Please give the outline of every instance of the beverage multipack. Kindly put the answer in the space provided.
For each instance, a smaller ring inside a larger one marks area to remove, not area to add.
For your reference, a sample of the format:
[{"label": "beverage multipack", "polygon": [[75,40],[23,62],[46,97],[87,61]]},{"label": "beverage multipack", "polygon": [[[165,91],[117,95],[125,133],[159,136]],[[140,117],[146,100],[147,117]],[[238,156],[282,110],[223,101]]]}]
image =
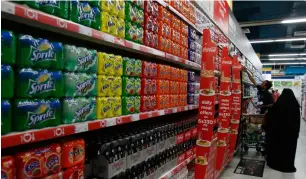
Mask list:
[{"label": "beverage multipack", "polygon": [[37,39],[29,35],[20,35],[17,42],[17,57],[16,62],[19,67],[31,67],[49,69],[54,69],[61,70],[64,68],[63,53],[63,48],[62,43],[56,42],[50,42],[46,39],[39,38]]},{"label": "beverage multipack", "polygon": [[140,112],[141,102],[141,97],[139,96],[126,96],[122,97],[122,114],[125,115],[136,113],[139,113]]},{"label": "beverage multipack", "polygon": [[107,76],[102,75],[98,75],[97,88],[98,92],[98,96],[100,97],[104,97],[121,96],[122,94],[122,81],[121,77]]},{"label": "beverage multipack", "polygon": [[123,96],[127,96],[140,95],[141,93],[141,82],[140,78],[134,77],[136,78],[132,77],[123,77],[122,80],[122,92]]},{"label": "beverage multipack", "polygon": [[96,73],[97,71],[98,64],[97,57],[97,51],[95,50],[89,50],[85,48],[81,47],[77,47],[73,45],[64,45],[64,68],[66,71],[73,72],[85,72]]},{"label": "beverage multipack", "polygon": [[10,179],[14,179],[16,178],[15,173],[15,161],[13,157],[11,156],[2,156],[1,159],[1,178]]},{"label": "beverage multipack", "polygon": [[5,134],[11,132],[12,124],[12,106],[10,102],[11,101],[5,100],[1,100],[1,134]]},{"label": "beverage multipack", "polygon": [[14,33],[10,31],[2,30],[1,33],[1,60],[2,64],[14,64],[16,59],[16,41]]},{"label": "beverage multipack", "polygon": [[102,119],[114,117],[121,116],[122,114],[122,102],[121,97],[98,97],[97,100],[97,119]]},{"label": "beverage multipack", "polygon": [[64,80],[63,75],[61,71],[37,70],[36,70],[29,68],[21,68],[16,75],[16,81],[18,81],[19,82],[14,84],[16,84],[16,97],[27,98],[37,98],[54,97],[58,98],[63,96],[64,90]]},{"label": "beverage multipack", "polygon": [[77,97],[84,96],[93,97],[97,96],[97,78],[96,74],[77,73],[69,72],[68,73],[64,73],[64,95],[67,97]]},{"label": "beverage multipack", "polygon": [[13,109],[14,113],[13,114],[13,129],[16,131],[22,131],[31,129],[35,129],[59,125],[61,122],[61,103],[59,99],[16,99],[14,100]]},{"label": "beverage multipack", "polygon": [[80,122],[89,121],[96,119],[96,98],[94,97],[87,98],[83,98],[79,97],[81,98],[67,98],[63,99],[62,104],[62,123],[64,124],[68,124]]},{"label": "beverage multipack", "polygon": [[103,52],[98,52],[98,73],[99,75],[116,76],[122,76],[123,72],[123,61],[121,56],[112,54],[108,54]]},{"label": "beverage multipack", "polygon": [[1,98],[6,99],[11,99],[13,97],[14,93],[14,73],[13,68],[9,65],[1,65]]}]

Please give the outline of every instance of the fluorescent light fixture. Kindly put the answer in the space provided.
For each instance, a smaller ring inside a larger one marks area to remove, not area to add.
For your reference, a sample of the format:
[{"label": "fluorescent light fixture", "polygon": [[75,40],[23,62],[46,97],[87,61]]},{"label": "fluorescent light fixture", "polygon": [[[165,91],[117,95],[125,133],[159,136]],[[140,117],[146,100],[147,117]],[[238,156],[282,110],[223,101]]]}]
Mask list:
[{"label": "fluorescent light fixture", "polygon": [[305,65],[306,63],[306,62],[295,62],[291,63],[262,63],[262,65]]},{"label": "fluorescent light fixture", "polygon": [[277,61],[293,60],[306,60],[306,58],[301,58],[303,57],[299,58],[276,58],[262,59],[261,60]]},{"label": "fluorescent light fixture", "polygon": [[271,43],[275,41],[273,40],[257,40],[253,41],[250,41],[250,43]]},{"label": "fluorescent light fixture", "polygon": [[281,42],[294,41],[306,41],[306,38],[286,38],[282,39],[277,39],[273,41],[275,42]]},{"label": "fluorescent light fixture", "polygon": [[285,56],[297,56],[301,54],[270,54],[267,56],[272,57]]},{"label": "fluorescent light fixture", "polygon": [[306,22],[306,16],[305,18],[291,19],[289,19],[281,21],[281,23],[299,23]]}]

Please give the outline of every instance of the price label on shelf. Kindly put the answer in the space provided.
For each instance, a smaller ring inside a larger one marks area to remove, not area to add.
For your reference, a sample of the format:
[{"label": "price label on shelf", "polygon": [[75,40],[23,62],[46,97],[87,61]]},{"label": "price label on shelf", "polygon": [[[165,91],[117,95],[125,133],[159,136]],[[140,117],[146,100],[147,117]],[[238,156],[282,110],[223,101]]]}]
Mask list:
[{"label": "price label on shelf", "polygon": [[138,121],[140,119],[139,114],[135,114],[131,115],[131,118],[133,122],[136,121]]},{"label": "price label on shelf", "polygon": [[158,113],[159,116],[165,115],[165,110],[159,110]]},{"label": "price label on shelf", "polygon": [[92,36],[92,29],[85,26],[79,25],[79,33],[84,34],[82,35]]},{"label": "price label on shelf", "polygon": [[76,123],[75,126],[75,133],[79,133],[88,131],[88,123],[84,122],[86,123]]},{"label": "price label on shelf", "polygon": [[172,111],[173,113],[177,113],[177,108],[173,108]]},{"label": "price label on shelf", "polygon": [[12,14],[15,14],[15,5],[14,4],[1,1],[1,11]]}]

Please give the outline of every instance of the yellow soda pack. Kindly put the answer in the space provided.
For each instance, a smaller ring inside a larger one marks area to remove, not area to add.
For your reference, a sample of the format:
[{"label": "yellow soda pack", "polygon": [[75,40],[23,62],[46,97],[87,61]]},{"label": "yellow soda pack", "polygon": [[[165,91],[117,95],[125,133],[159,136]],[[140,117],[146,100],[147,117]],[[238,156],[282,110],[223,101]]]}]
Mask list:
[{"label": "yellow soda pack", "polygon": [[123,60],[122,56],[116,55],[114,58],[113,66],[114,68],[114,76],[122,76],[123,74]]},{"label": "yellow soda pack", "polygon": [[112,57],[115,55],[105,53],[103,52],[98,52],[98,74],[101,75],[114,75],[114,61]]},{"label": "yellow soda pack", "polygon": [[113,77],[112,80],[113,80],[112,83],[112,90],[113,96],[121,96],[122,94],[122,78],[120,77]]},{"label": "yellow soda pack", "polygon": [[112,103],[113,117],[117,117],[122,115],[122,108],[121,97],[114,97],[112,102],[114,103]]},{"label": "yellow soda pack", "polygon": [[113,97],[98,97],[96,101],[97,113],[97,119],[102,119],[109,118],[113,117],[113,107],[112,109],[113,103],[112,105],[113,101]]},{"label": "yellow soda pack", "polygon": [[99,97],[106,97],[113,96],[112,89],[112,83],[109,78],[109,77],[102,75],[98,75],[97,91],[98,89],[97,93]]}]

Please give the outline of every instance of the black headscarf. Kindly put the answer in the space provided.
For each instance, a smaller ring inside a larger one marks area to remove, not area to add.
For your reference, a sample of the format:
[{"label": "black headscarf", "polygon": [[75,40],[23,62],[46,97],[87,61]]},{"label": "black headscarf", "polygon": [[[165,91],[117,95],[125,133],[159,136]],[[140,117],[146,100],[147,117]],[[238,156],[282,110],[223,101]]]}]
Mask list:
[{"label": "black headscarf", "polygon": [[273,106],[268,115],[269,115],[267,123],[268,132],[271,131],[283,133],[286,131],[290,131],[290,135],[298,135],[300,127],[300,106],[292,90],[287,88],[285,88],[282,93],[279,97],[276,102]]}]

